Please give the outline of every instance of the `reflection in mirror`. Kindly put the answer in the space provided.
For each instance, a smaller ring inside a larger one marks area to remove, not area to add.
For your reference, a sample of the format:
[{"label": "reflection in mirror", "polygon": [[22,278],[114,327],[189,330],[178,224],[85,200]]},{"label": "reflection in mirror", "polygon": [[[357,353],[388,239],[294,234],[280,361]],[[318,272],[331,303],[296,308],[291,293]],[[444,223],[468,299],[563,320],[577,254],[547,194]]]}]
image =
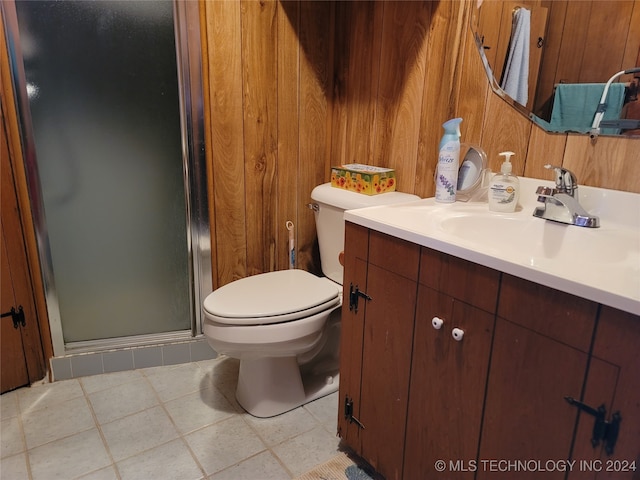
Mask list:
[{"label": "reflection in mirror", "polygon": [[[553,0],[477,0],[476,7],[471,19],[471,26],[493,90],[519,111],[550,132],[572,132],[589,134],[626,135],[640,135],[640,104],[638,98],[639,73],[632,70],[640,64],[640,29],[634,27],[640,22],[640,0],[587,0],[578,2]],[[598,130],[594,130],[594,121],[598,110],[602,116]],[[606,108],[601,107],[603,92],[605,97]],[[611,85],[605,90],[605,86],[611,78]],[[625,121],[610,124],[620,119]]]}]

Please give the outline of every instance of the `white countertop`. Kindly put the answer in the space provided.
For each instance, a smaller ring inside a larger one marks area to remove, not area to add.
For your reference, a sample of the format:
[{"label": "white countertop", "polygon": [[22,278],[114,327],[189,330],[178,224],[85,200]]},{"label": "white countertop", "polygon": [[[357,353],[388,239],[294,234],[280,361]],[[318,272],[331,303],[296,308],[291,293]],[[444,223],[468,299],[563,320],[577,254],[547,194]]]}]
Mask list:
[{"label": "white countertop", "polygon": [[562,224],[533,217],[532,212],[539,204],[535,191],[538,185],[553,186],[549,181],[520,177],[521,190],[519,207],[515,213],[491,213],[486,202],[458,202],[451,204],[441,204],[430,198],[397,205],[379,206],[345,211],[344,220],[522,278],[625,311],[640,315],[640,194],[581,186],[578,190],[581,205],[590,213],[600,216],[600,228],[587,228]]}]

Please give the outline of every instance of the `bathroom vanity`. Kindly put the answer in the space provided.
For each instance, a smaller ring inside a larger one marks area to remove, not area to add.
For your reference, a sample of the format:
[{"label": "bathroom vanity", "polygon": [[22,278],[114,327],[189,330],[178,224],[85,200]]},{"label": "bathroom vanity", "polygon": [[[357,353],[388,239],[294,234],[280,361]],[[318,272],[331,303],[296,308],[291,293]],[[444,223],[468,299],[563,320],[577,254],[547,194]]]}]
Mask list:
[{"label": "bathroom vanity", "polygon": [[[400,205],[391,212],[375,209],[346,212],[344,293],[342,327],[339,434],[346,445],[387,479],[513,479],[638,478],[640,469],[640,356],[636,354],[640,338],[640,284],[637,246],[631,237],[631,250],[618,266],[623,274],[631,273],[631,288],[621,293],[615,285],[609,292],[592,283],[584,271],[585,282],[557,278],[552,268],[530,253],[529,267],[521,265],[508,252],[500,254],[467,247],[457,240],[409,215]],[[537,226],[527,228],[531,205],[524,199],[522,212],[498,219],[506,223],[522,220],[526,235],[535,236]],[[561,229],[562,238],[550,235],[546,221],[535,218],[547,239],[567,241],[576,227],[553,225],[552,230]],[[470,205],[451,208],[442,215],[459,218]],[[424,200],[409,206],[434,211],[439,208]],[[481,241],[482,234],[469,230],[470,241]],[[611,275],[614,261],[598,275]],[[605,229],[610,218],[605,214],[602,220]]]}]

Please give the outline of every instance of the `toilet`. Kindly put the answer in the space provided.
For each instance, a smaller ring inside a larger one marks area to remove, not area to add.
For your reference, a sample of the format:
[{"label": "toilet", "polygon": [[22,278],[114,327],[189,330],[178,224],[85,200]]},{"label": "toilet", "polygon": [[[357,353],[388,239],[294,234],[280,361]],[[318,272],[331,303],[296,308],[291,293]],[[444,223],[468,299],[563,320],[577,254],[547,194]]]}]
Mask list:
[{"label": "toilet", "polygon": [[315,187],[311,195],[313,203],[308,206],[314,210],[323,275],[319,277],[301,269],[292,269],[259,274],[234,281],[212,292],[203,302],[204,323],[203,332],[210,346],[218,353],[240,360],[236,399],[247,412],[256,417],[271,417],[286,412],[337,390],[339,382],[339,349],[343,270],[338,257],[344,249],[344,225],[343,214],[344,210],[419,200],[417,196],[399,192],[391,192],[373,196],[369,196],[336,188],[327,183]]}]

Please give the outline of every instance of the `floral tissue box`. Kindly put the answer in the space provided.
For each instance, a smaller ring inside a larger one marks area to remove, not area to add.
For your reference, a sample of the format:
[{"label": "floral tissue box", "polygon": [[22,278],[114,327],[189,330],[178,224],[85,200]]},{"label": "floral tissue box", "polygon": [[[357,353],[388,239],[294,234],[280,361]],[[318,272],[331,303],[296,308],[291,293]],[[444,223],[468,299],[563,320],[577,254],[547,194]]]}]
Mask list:
[{"label": "floral tissue box", "polygon": [[394,169],[373,166],[361,164],[347,164],[331,168],[331,183],[332,187],[340,188],[351,191],[368,195],[375,195],[396,190],[396,179]]}]

